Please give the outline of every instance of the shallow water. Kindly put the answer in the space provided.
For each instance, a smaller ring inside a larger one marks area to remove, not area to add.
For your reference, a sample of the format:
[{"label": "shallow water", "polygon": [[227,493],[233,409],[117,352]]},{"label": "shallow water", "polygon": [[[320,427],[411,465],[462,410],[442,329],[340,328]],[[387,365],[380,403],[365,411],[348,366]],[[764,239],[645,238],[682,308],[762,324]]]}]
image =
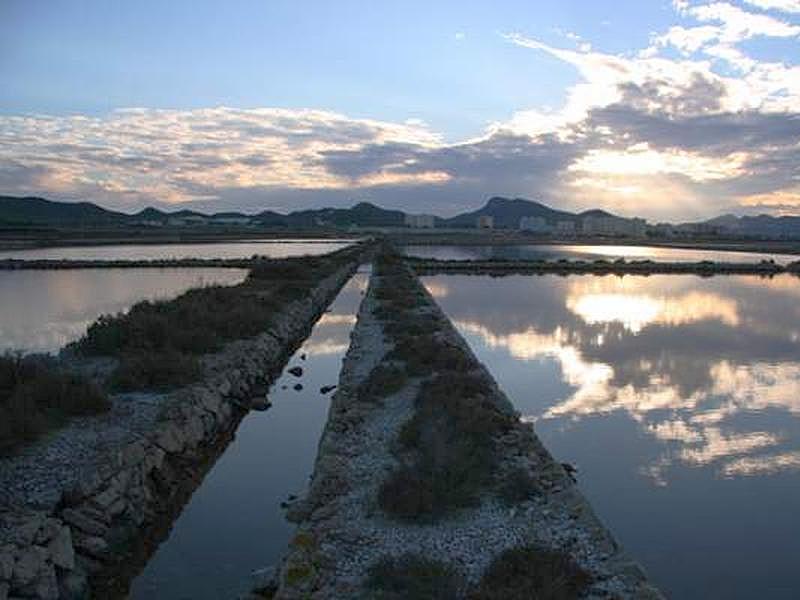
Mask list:
[{"label": "shallow water", "polygon": [[0,259],[53,260],[144,260],[194,258],[202,259],[217,258],[229,259],[248,258],[257,255],[279,258],[306,255],[319,255],[331,252],[351,244],[353,240],[274,240],[264,241],[253,240],[212,243],[143,244],[82,246],[60,247],[0,251]]},{"label": "shallow water", "polygon": [[112,314],[124,311],[136,302],[147,299],[172,298],[193,287],[214,284],[232,285],[243,280],[248,271],[241,269],[217,268],[136,268],[130,269],[23,270],[17,271],[0,271],[0,351],[19,350],[29,352],[55,352],[68,342],[78,339],[95,319],[103,314]]},{"label": "shallow water", "polygon": [[604,245],[570,245],[540,244],[542,245],[458,246],[438,246],[410,245],[403,248],[406,255],[444,260],[514,259],[537,260],[577,259],[590,261],[600,259],[613,260],[623,258],[630,260],[640,260],[649,259],[654,261],[677,262],[696,262],[704,260],[745,263],[771,259],[780,264],[784,264],[800,260],[800,255],[773,253],[763,253],[652,247],[648,246]]},{"label": "shallow water", "polygon": [[512,276],[500,278],[458,275],[424,277],[423,281],[487,367],[558,460],[576,464],[579,484],[598,514],[670,598],[796,598],[800,585],[797,563],[800,558],[800,345],[800,279],[785,274],[770,280],[749,276],[721,276],[705,279],[687,275],[627,276]]},{"label": "shallow water", "polygon": [[[158,598],[167,600],[234,598],[246,589],[250,572],[258,568],[279,563],[287,548],[294,526],[286,521],[280,505],[291,494],[299,495],[305,488],[312,472],[319,439],[327,417],[330,395],[321,395],[320,387],[337,384],[342,361],[350,342],[350,335],[369,275],[365,270],[353,277],[315,326],[310,336],[290,359],[286,368],[301,366],[305,371],[300,379],[285,371],[272,387],[268,395],[273,406],[264,413],[252,412],[241,422],[234,439],[210,471],[174,524],[169,537],[158,549],[141,574],[133,582],[130,596],[134,599]],[[292,388],[298,382],[304,386],[300,392]]]}]

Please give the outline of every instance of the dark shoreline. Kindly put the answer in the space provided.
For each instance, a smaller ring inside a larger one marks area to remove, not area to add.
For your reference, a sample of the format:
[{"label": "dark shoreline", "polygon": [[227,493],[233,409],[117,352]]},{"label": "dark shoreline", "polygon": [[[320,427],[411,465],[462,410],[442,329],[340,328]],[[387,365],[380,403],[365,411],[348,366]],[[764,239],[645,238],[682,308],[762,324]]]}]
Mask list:
[{"label": "dark shoreline", "polygon": [[420,259],[406,257],[405,261],[419,275],[437,274],[442,273],[494,275],[498,276],[518,274],[614,274],[618,275],[633,274],[643,275],[660,274],[693,274],[701,276],[726,275],[756,275],[769,277],[785,273],[800,275],[800,261],[784,265],[771,262],[749,263],[730,263],[703,261],[690,263],[616,260],[612,262],[601,260],[590,262],[577,260],[537,261],[514,260],[510,261],[491,260],[485,261],[459,260],[447,261],[431,259]]}]

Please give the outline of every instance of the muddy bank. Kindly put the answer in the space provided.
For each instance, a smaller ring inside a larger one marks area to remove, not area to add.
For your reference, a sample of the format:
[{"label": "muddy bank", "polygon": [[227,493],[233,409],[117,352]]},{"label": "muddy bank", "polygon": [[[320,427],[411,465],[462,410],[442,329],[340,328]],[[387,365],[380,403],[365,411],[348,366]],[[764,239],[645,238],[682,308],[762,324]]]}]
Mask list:
[{"label": "muddy bank", "polygon": [[561,259],[555,261],[539,260],[442,260],[405,257],[406,262],[420,275],[431,275],[441,273],[475,274],[500,276],[514,274],[636,274],[640,275],[659,274],[694,274],[703,276],[736,274],[770,276],[786,273],[800,274],[800,261],[783,265],[768,261],[756,263],[730,263],[706,261],[694,262],[658,262],[649,260],[629,261],[622,259],[612,261],[602,260],[590,261]]},{"label": "muddy bank", "polygon": [[[535,596],[554,581],[564,586],[565,597],[661,598],[638,565],[625,554],[579,491],[569,472],[541,445],[531,426],[521,422],[509,401],[429,295],[405,267],[396,265],[374,275],[359,314],[326,425],[308,495],[291,506],[289,516],[300,524],[279,572],[276,598],[400,598],[404,597],[491,598]],[[522,560],[524,577],[507,577],[502,574],[515,572]]]},{"label": "muddy bank", "polygon": [[144,562],[157,541],[225,445],[251,403],[266,387],[358,266],[363,253],[360,249],[336,266],[306,297],[287,302],[275,315],[269,330],[257,337],[227,344],[222,351],[202,358],[203,374],[201,381],[168,394],[136,393],[114,395],[111,413],[99,417],[76,420],[13,457],[0,460],[0,600],[10,597],[47,598],[118,597],[124,595],[129,574]]}]

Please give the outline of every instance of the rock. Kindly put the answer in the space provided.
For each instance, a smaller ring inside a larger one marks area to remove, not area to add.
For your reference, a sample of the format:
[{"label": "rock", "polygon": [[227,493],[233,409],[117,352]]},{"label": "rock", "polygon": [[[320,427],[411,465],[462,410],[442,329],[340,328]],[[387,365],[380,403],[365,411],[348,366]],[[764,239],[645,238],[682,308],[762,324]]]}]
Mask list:
[{"label": "rock", "polygon": [[95,574],[99,572],[103,569],[102,563],[87,556],[81,555],[80,554],[76,556],[76,564],[79,570],[89,574]]},{"label": "rock", "polygon": [[250,577],[251,583],[250,587],[253,592],[269,597],[277,591],[278,587],[278,573],[276,567],[270,566],[252,572]]},{"label": "rock", "polygon": [[32,582],[40,571],[44,568],[48,554],[46,550],[39,546],[32,546],[22,549],[17,556],[14,564],[12,580],[15,587],[23,587]]},{"label": "rock", "polygon": [[156,444],[166,452],[174,454],[180,453],[183,449],[185,444],[180,432],[175,425],[169,424],[159,429],[156,439]]},{"label": "rock", "polygon": [[120,459],[123,466],[127,467],[137,465],[143,461],[145,457],[145,443],[140,440],[125,446],[120,452]]},{"label": "rock", "polygon": [[46,518],[41,527],[36,535],[35,544],[44,546],[51,540],[57,536],[61,528],[61,523],[59,520],[51,518]]},{"label": "rock", "polygon": [[330,385],[328,386],[322,386],[320,389],[320,393],[324,395],[327,394],[332,391],[338,386],[334,385]]},{"label": "rock", "polygon": [[75,559],[70,528],[65,526],[60,529],[58,534],[51,540],[47,547],[51,559],[54,564],[59,567],[68,570],[74,569],[75,563]]},{"label": "rock", "polygon": [[23,547],[31,544],[35,541],[37,534],[44,523],[46,518],[40,513],[26,513],[22,514],[15,514],[12,518],[8,541],[14,542],[19,546]]},{"label": "rock", "polygon": [[296,366],[291,368],[286,372],[296,377],[301,377],[303,374],[303,368],[299,366]]},{"label": "rock", "polygon": [[146,453],[144,463],[144,472],[148,474],[154,470],[158,470],[162,467],[165,455],[165,452],[161,449],[155,446],[150,446]]},{"label": "rock", "polygon": [[59,592],[58,583],[54,567],[50,564],[46,564],[39,572],[34,581],[29,585],[21,589],[20,593],[26,596],[31,596],[40,600],[59,600]]},{"label": "rock", "polygon": [[74,509],[67,509],[62,512],[62,518],[68,523],[84,533],[96,536],[104,536],[107,532],[107,527],[103,524]]},{"label": "rock", "polygon": [[10,545],[0,546],[0,580],[10,580],[12,576],[14,562],[14,547]]},{"label": "rock", "polygon": [[305,361],[307,357],[308,356],[304,353],[300,355],[300,359],[304,361]]},{"label": "rock", "polygon": [[298,383],[294,385],[293,388],[296,391],[300,391],[303,389],[303,385],[299,383]]},{"label": "rock", "polygon": [[60,585],[60,591],[62,600],[83,600],[88,597],[88,578],[83,572],[72,571],[61,578]]},{"label": "rock", "polygon": [[268,398],[264,397],[255,397],[250,400],[250,406],[252,410],[261,411],[265,411],[271,407],[271,403]]},{"label": "rock", "polygon": [[77,535],[75,539],[75,546],[81,554],[85,554],[93,558],[102,559],[104,558],[108,549],[108,545],[104,539],[96,536],[91,536]]}]

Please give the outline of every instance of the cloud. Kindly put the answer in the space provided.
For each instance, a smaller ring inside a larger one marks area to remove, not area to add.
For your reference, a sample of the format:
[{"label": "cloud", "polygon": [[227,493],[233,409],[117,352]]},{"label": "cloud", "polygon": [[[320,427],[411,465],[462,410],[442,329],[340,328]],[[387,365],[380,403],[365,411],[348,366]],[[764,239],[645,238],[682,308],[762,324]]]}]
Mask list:
[{"label": "cloud", "polygon": [[[783,214],[798,205],[797,187],[800,176],[800,65],[757,59],[739,45],[753,37],[790,38],[800,35],[800,26],[772,14],[751,12],[725,2],[702,3],[674,2],[678,14],[686,20],[653,37],[647,48],[622,55],[600,52],[574,33],[560,31],[577,49],[560,48],[516,32],[502,37],[521,49],[552,56],[577,70],[581,80],[568,90],[565,105],[556,111],[524,106],[504,120],[493,122],[471,139],[449,144],[431,125],[416,119],[396,122],[359,118],[325,110],[221,107],[189,110],[121,109],[102,116],[0,115],[0,192],[96,200],[125,210],[152,203],[193,203],[197,207],[289,210],[328,204],[338,206],[362,199],[409,210],[450,214],[478,205],[485,196],[499,194],[533,197],[573,210],[601,206],[626,214],[640,214],[655,220],[711,216],[734,205],[747,212],[757,207]],[[796,3],[789,0],[751,0],[755,9],[791,11]]]},{"label": "cloud", "polygon": [[789,13],[800,13],[800,0],[743,0],[748,4],[755,6],[763,10],[768,10],[772,9]]}]

